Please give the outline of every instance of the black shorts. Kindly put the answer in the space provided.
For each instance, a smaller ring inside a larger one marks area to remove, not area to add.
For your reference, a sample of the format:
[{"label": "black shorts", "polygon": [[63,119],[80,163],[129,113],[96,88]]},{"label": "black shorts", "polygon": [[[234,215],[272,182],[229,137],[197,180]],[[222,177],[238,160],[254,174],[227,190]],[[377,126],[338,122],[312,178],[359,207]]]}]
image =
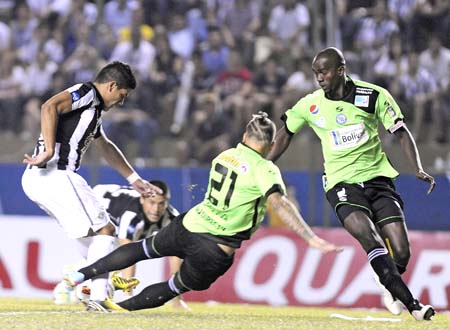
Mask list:
[{"label": "black shorts", "polygon": [[179,278],[182,285],[188,290],[205,290],[219,277],[225,273],[231,266],[235,255],[228,256],[222,249],[218,247],[217,243],[198,234],[190,232],[184,227],[182,222],[184,214],[174,218],[170,224],[162,229],[155,235],[147,239],[148,250],[152,250],[157,252],[159,256],[176,256],[183,259],[179,272]]},{"label": "black shorts", "polygon": [[366,213],[372,221],[380,227],[393,222],[400,222],[404,221],[403,206],[403,202],[400,196],[397,192],[391,179],[384,177],[377,177],[373,179],[362,183],[351,184],[347,183],[339,183],[326,193],[327,199],[333,208],[342,224],[345,218],[351,213],[355,211],[362,211]]}]

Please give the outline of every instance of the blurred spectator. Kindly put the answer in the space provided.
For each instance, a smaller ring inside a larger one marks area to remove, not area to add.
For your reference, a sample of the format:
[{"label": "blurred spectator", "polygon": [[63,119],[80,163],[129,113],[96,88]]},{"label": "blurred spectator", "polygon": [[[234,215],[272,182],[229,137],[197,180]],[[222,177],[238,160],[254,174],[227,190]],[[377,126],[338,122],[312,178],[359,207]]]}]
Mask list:
[{"label": "blurred spectator", "polygon": [[132,21],[133,14],[133,10],[137,9],[142,10],[139,5],[139,2],[134,0],[111,0],[106,2],[103,9],[103,17],[104,23],[108,25],[111,29],[114,35],[118,36],[120,29],[131,25]]},{"label": "blurred spectator", "polygon": [[309,36],[310,16],[308,7],[302,1],[290,0],[281,0],[279,4],[274,7],[271,12],[268,24],[269,29],[275,42],[275,48],[277,52],[282,54],[285,51],[291,53],[296,58],[301,57],[304,53],[305,49],[309,44]]},{"label": "blurred spectator", "polygon": [[184,141],[190,141],[187,143],[182,142],[178,144],[179,155],[181,164],[187,164],[192,158],[203,164],[207,164],[219,153],[229,148],[231,144],[230,127],[230,123],[228,119],[221,110],[219,97],[213,93],[208,93],[200,95],[196,101],[197,109],[193,115],[189,123],[189,130],[187,130]]},{"label": "blurred spectator", "polygon": [[[122,150],[131,150],[125,147],[135,140],[137,148],[136,158],[149,158],[152,154],[152,144],[155,137],[158,133],[159,127],[156,121],[151,116],[148,108],[140,108],[138,94],[133,92],[128,95],[127,100],[122,107],[125,108],[120,111],[114,111],[114,109],[105,113],[102,124],[109,138]],[[133,157],[129,153],[126,157]]]},{"label": "blurred spectator", "polygon": [[10,48],[11,44],[11,30],[8,24],[4,21],[6,17],[0,17],[0,51]]},{"label": "blurred spectator", "polygon": [[340,37],[339,44],[342,44],[343,49],[348,51],[352,51],[354,40],[358,32],[359,26],[360,28],[361,19],[367,15],[367,9],[373,6],[374,0],[336,0],[336,13],[338,18],[339,32]]},{"label": "blurred spectator", "polygon": [[[68,15],[71,6],[72,0],[26,0],[26,4],[27,3],[32,13],[39,18],[46,18],[53,13],[57,14],[64,17]],[[78,2],[83,2],[82,0]]]},{"label": "blurred spectator", "polygon": [[14,17],[11,23],[11,27],[12,47],[15,49],[28,45],[32,41],[34,29],[38,26],[38,19],[32,16],[32,14],[27,4],[22,2],[18,4],[14,11],[13,16]]},{"label": "blurred spectator", "polygon": [[57,64],[49,59],[47,54],[42,50],[37,53],[37,55],[33,62],[26,68],[26,74],[27,78],[24,84],[23,89],[28,95],[28,96],[40,98],[42,101],[51,88],[52,83],[51,83],[53,75],[57,70],[58,68]]},{"label": "blurred spectator", "polygon": [[65,58],[65,54],[64,39],[65,36],[63,30],[59,29],[55,29],[50,32],[49,39],[45,41],[43,48],[44,51],[50,59],[54,62],[59,64],[62,63]]},{"label": "blurred spectator", "polygon": [[240,53],[235,50],[230,52],[228,59],[228,69],[220,73],[214,86],[214,90],[223,102],[223,106],[225,113],[232,119],[232,134],[236,137],[242,132],[244,125],[248,122],[251,115],[254,111],[253,107],[248,100],[253,90],[252,79],[252,75],[248,68],[243,66]]},{"label": "blurred spectator", "polygon": [[183,14],[179,13],[174,13],[171,17],[169,25],[169,29],[167,34],[170,46],[173,52],[179,56],[184,59],[190,59],[191,56],[196,46],[196,41],[193,33],[186,24],[186,20]]},{"label": "blurred spectator", "polygon": [[114,48],[116,47],[117,39],[114,35],[112,31],[107,25],[102,23],[97,26],[96,47],[98,51],[100,57],[106,61],[110,58]]},{"label": "blurred spectator", "polygon": [[[292,63],[292,66],[287,68],[287,72],[291,73],[288,77],[286,82],[283,88],[283,103],[286,110],[292,106],[301,98],[307,94],[313,91],[316,87],[313,77],[311,73],[311,68],[312,58],[303,58],[297,60]],[[279,124],[278,120],[279,120],[278,114],[275,114],[274,120]]]},{"label": "blurred spectator", "polygon": [[[63,71],[59,70],[54,72],[50,80],[50,84],[51,84],[46,92],[40,95],[33,97],[29,98],[25,104],[24,109],[24,114],[22,122],[23,128],[21,135],[22,140],[26,141],[31,139],[39,135],[41,129],[40,124],[41,120],[40,115],[41,106],[44,101],[48,99],[52,96],[66,88],[68,79]],[[33,144],[35,143],[33,140]]]},{"label": "blurred spectator", "polygon": [[416,0],[414,13],[412,18],[406,29],[408,44],[413,51],[420,52],[426,47],[429,36],[437,30],[439,26],[439,22],[448,15],[449,9],[449,5],[448,0]]},{"label": "blurred spectator", "polygon": [[35,60],[38,55],[38,52],[44,47],[46,43],[49,38],[49,30],[47,24],[41,22],[33,31],[33,38],[27,43],[23,45],[17,49],[18,56],[21,61],[28,63],[30,63]]},{"label": "blurred spectator", "polygon": [[372,80],[373,65],[381,55],[383,47],[388,43],[391,35],[399,31],[397,24],[388,15],[386,4],[386,0],[377,0],[372,8],[369,9],[370,15],[362,19],[360,27],[357,34],[354,45],[361,56],[363,63],[362,72],[365,79]]},{"label": "blurred spectator", "polygon": [[[440,114],[440,118],[438,119],[439,123],[439,127],[438,128],[440,133],[435,140],[439,143],[449,143],[449,136],[450,114],[450,65],[447,70],[447,76],[441,82],[441,86],[440,105],[439,110]],[[450,151],[448,157],[448,163],[450,166]],[[447,169],[450,170],[450,167]]]},{"label": "blurred spectator", "polygon": [[256,90],[252,94],[251,102],[254,104],[254,109],[261,110],[268,113],[269,115],[278,126],[282,123],[279,119],[285,110],[282,95],[283,87],[287,80],[286,72],[278,65],[276,57],[272,56],[264,63],[262,68],[256,72],[253,79],[253,84]]},{"label": "blurred spectator", "polygon": [[[152,64],[150,70],[149,90],[146,92],[147,104],[151,104],[153,109],[152,112],[160,120],[160,124],[163,125],[164,129],[168,129],[169,124],[164,125],[161,121],[161,119],[166,122],[170,120],[172,113],[169,114],[165,109],[170,109],[174,107],[176,91],[180,82],[180,72],[182,65],[182,61],[171,49],[166,35],[164,32],[155,36],[154,40],[156,52],[155,59]],[[159,118],[162,114],[163,118]]]},{"label": "blurred spectator", "polygon": [[[413,52],[408,55],[408,71],[400,76],[400,83],[403,93],[403,102],[407,105],[402,108],[407,122],[411,121],[411,116],[413,121],[412,132],[416,141],[421,142],[427,141],[429,128],[429,123],[432,118],[435,124],[437,120],[436,109],[436,103],[434,102],[437,98],[437,83],[434,77],[424,68],[419,65],[418,54]],[[413,113],[410,112],[412,109]]]},{"label": "blurred spectator", "polygon": [[383,48],[380,58],[375,63],[373,70],[374,77],[373,79],[374,83],[390,90],[393,95],[397,95],[399,93],[398,88],[398,78],[408,70],[408,62],[407,57],[403,49],[403,43],[399,33],[393,33],[389,39],[387,46]]},{"label": "blurred spectator", "polygon": [[21,66],[17,64],[17,60],[15,54],[12,50],[2,51],[0,55],[0,117],[1,131],[10,135],[15,134],[19,132],[22,115],[23,94],[22,87],[27,78],[24,70]]},{"label": "blurred spectator", "polygon": [[130,40],[120,40],[114,49],[109,60],[110,61],[118,60],[129,64],[138,74],[137,79],[141,81],[148,80],[150,68],[155,57],[155,48],[149,41],[144,38],[141,32],[140,25],[135,25],[133,24],[131,28],[131,36]]},{"label": "blurred spectator", "polygon": [[442,80],[448,77],[448,70],[450,62],[450,50],[442,46],[442,44],[439,35],[433,34],[429,37],[428,44],[428,48],[421,52],[419,58],[419,64],[426,69],[433,75],[436,80]]},{"label": "blurred spectator", "polygon": [[229,52],[229,48],[225,45],[220,29],[216,26],[210,26],[208,29],[208,40],[206,44],[202,47],[202,54],[203,68],[211,74],[216,75],[220,72],[225,71],[227,67],[228,56]]},{"label": "blurred spectator", "polygon": [[448,13],[437,22],[437,28],[436,33],[440,38],[442,42],[443,46],[450,49],[450,7],[449,5],[447,12]]},{"label": "blurred spectator", "polygon": [[79,46],[63,64],[63,68],[67,73],[67,79],[70,84],[74,84],[79,81],[91,81],[95,75],[98,70],[99,64],[100,59],[96,50],[92,47],[88,45],[84,45]]},{"label": "blurred spectator", "polygon": [[222,30],[230,47],[240,49],[243,59],[244,64],[249,67],[251,67],[253,63],[253,59],[255,35],[261,24],[260,13],[261,15],[261,1],[257,0],[235,0],[231,2],[230,7],[223,10],[223,19],[221,22]]}]

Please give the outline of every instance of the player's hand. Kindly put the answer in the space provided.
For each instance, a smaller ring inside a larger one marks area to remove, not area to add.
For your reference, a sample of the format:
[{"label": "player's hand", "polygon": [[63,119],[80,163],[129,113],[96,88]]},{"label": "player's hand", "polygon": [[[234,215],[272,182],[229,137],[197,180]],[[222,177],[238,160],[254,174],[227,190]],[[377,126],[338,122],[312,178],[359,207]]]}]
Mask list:
[{"label": "player's hand", "polygon": [[163,194],[163,192],[160,188],[156,186],[151,184],[146,180],[139,178],[139,179],[134,182],[133,181],[132,187],[141,194],[145,197],[149,197],[154,196],[157,194]]},{"label": "player's hand", "polygon": [[343,247],[339,247],[329,242],[328,242],[317,236],[313,236],[308,242],[309,245],[313,247],[321,250],[326,253],[329,252],[335,252],[340,253],[343,249]]},{"label": "player's hand", "polygon": [[39,155],[35,156],[31,156],[27,154],[24,154],[24,156],[23,163],[24,163],[35,166],[40,166],[44,165],[52,158],[53,154],[47,151],[43,151],[45,152],[41,152]]},{"label": "player's hand", "polygon": [[173,309],[190,311],[191,310],[190,308],[183,299],[179,296],[173,298],[171,302],[172,306]]},{"label": "player's hand", "polygon": [[422,170],[419,170],[416,174],[416,178],[429,183],[430,185],[429,190],[428,188],[427,194],[430,194],[434,189],[436,184],[435,181],[434,177],[433,177]]}]

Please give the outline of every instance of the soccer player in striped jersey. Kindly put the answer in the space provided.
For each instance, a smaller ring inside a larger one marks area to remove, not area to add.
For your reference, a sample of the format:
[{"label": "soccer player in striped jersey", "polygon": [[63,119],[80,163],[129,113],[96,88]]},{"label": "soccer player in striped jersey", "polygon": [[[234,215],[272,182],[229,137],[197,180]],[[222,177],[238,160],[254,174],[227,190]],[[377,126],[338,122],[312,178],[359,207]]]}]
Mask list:
[{"label": "soccer player in striped jersey", "polygon": [[155,235],[138,242],[125,245],[93,264],[66,275],[67,282],[74,285],[102,273],[123,268],[142,260],[174,255],[183,259],[180,270],[167,281],[148,286],[140,294],[117,304],[107,300],[103,302],[92,301],[88,306],[99,311],[122,310],[132,311],[160,306],[171,299],[185,292],[193,290],[205,290],[229,269],[233,263],[235,251],[241,246],[242,241],[250,239],[252,235],[258,228],[265,214],[266,203],[270,203],[280,218],[311,246],[326,252],[342,250],[340,248],[316,236],[295,207],[286,197],[284,184],[278,167],[264,158],[273,144],[276,130],[274,123],[268,118],[266,113],[259,112],[247,125],[242,143],[219,154],[212,162],[208,187],[204,200],[186,213],[179,216]]},{"label": "soccer player in striped jersey", "polygon": [[[89,146],[93,142],[107,162],[129,181],[134,189],[145,196],[161,193],[159,188],[142,179],[135,171],[115,144],[108,139],[101,126],[102,113],[124,102],[127,96],[136,86],[136,81],[129,65],[119,62],[112,62],[103,67],[98,73],[93,82],[79,83],[53,96],[41,106],[41,133],[32,157],[26,153],[23,161],[27,166],[22,178],[22,186],[26,195],[51,216],[55,218],[69,237],[87,246],[85,258],[90,262],[97,260],[110,252],[113,248],[115,226],[111,221],[104,207],[85,180],[77,173],[83,156]],[[91,289],[91,298],[95,300],[103,300],[107,298],[107,273],[93,279]]]},{"label": "soccer player in striped jersey", "polygon": [[[169,224],[179,213],[177,209],[169,203],[171,195],[169,187],[165,182],[158,180],[151,180],[150,183],[158,187],[162,190],[162,194],[144,197],[131,188],[126,186],[121,186],[113,184],[100,184],[93,187],[93,190],[102,201],[111,219],[117,227],[116,235],[120,245],[128,244],[151,236]],[[177,257],[169,257],[169,263],[170,271],[173,275],[178,271],[182,261]],[[135,275],[137,265],[133,265],[121,271],[123,279],[132,279]],[[174,308],[182,308],[187,309],[187,305],[181,298],[181,296],[177,296],[171,301]],[[114,280],[121,280],[120,276],[112,279],[114,285]],[[133,289],[127,291],[131,296]]]},{"label": "soccer player in striped jersey", "polygon": [[435,313],[432,306],[420,304],[413,296],[401,277],[406,269],[410,255],[407,231],[403,211],[403,202],[394,185],[393,181],[399,174],[392,166],[383,150],[378,133],[378,122],[389,132],[396,136],[402,149],[415,171],[418,179],[430,184],[428,194],[434,189],[435,179],[423,170],[416,144],[404,121],[400,108],[387,90],[373,84],[353,79],[346,74],[345,60],[341,51],[332,46],[319,52],[313,60],[312,69],[318,83],[321,88],[301,99],[283,115],[284,126],[278,131],[275,144],[267,158],[276,161],[288,147],[293,135],[299,131],[305,124],[310,126],[321,140],[325,172],[323,183],[327,198],[344,227],[361,245],[367,254],[369,262],[383,287],[384,303],[391,313],[399,315],[404,305],[416,320],[430,320]]}]

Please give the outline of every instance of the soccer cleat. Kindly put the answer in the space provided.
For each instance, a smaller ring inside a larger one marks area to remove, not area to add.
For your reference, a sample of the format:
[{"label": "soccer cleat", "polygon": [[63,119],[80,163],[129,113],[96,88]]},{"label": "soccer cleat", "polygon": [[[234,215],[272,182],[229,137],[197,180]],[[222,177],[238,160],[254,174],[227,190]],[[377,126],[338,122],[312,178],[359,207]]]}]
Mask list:
[{"label": "soccer cleat", "polygon": [[115,290],[121,290],[125,292],[128,292],[136,288],[137,286],[140,282],[138,279],[134,278],[126,279],[120,276],[119,275],[119,271],[117,271],[113,273],[111,277],[111,281],[113,285]]},{"label": "soccer cleat", "polygon": [[73,271],[65,274],[63,278],[67,285],[72,288],[83,282],[84,282],[84,274],[81,273],[77,271]]},{"label": "soccer cleat", "polygon": [[412,308],[410,311],[411,315],[413,316],[415,320],[420,321],[425,320],[429,321],[435,315],[435,311],[433,307],[430,305],[423,305],[419,302],[416,299]]},{"label": "soccer cleat", "polygon": [[128,312],[128,310],[123,308],[111,300],[107,299],[103,301],[99,301],[89,300],[86,304],[86,310],[88,311],[92,311],[105,313],[116,312]]},{"label": "soccer cleat", "polygon": [[403,310],[403,306],[402,302],[397,299],[395,299],[391,293],[387,290],[383,284],[381,284],[377,275],[374,275],[375,280],[377,284],[378,284],[382,291],[382,299],[383,303],[390,313],[394,315],[399,315],[401,314]]}]

